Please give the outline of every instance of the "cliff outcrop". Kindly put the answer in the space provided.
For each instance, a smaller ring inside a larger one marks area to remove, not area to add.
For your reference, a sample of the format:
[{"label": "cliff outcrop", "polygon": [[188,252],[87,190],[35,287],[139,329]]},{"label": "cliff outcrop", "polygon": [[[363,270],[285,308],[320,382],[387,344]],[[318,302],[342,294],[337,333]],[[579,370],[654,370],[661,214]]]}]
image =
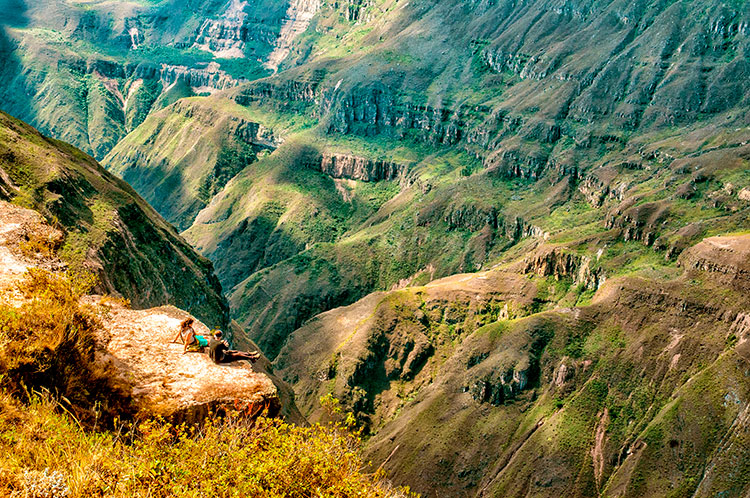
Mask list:
[{"label": "cliff outcrop", "polygon": [[[61,337],[41,337],[47,349],[36,351],[30,345],[24,354],[41,363],[37,371],[29,373],[25,364],[15,365],[7,358],[8,340],[2,341],[2,368],[9,366],[12,379],[19,375],[28,382],[27,388],[43,388],[73,400],[71,407],[81,415],[99,417],[97,410],[104,410],[106,417],[146,417],[161,416],[176,422],[199,422],[211,413],[237,411],[253,418],[263,412],[271,416],[282,415],[295,422],[304,421],[295,407],[293,395],[288,387],[270,374],[267,359],[261,358],[254,366],[245,361],[216,365],[203,353],[183,353],[183,345],[172,343],[182,320],[195,316],[173,306],[133,310],[128,301],[114,296],[89,295],[81,298],[80,303],[68,303],[81,314],[73,340],[66,337],[67,331],[61,331]],[[45,296],[35,296],[37,285],[85,285],[80,268],[66,258],[65,248],[67,233],[50,225],[39,212],[0,201],[0,303],[6,312],[9,306],[20,314],[30,313]],[[15,337],[15,323],[3,314],[4,338],[27,342],[30,337]],[[73,392],[65,391],[75,382],[63,377],[89,376],[91,384]],[[209,328],[200,321],[195,321],[194,328],[198,334],[208,334]],[[137,246],[122,246],[116,250],[131,258]],[[108,393],[110,397],[100,408],[92,405]],[[225,328],[229,338],[236,332],[236,324]],[[44,354],[50,350],[54,356],[45,361]],[[225,326],[212,317],[212,326]],[[35,333],[39,334],[47,324],[42,322]],[[207,300],[210,296],[195,295],[197,299]],[[50,287],[61,294],[63,287]],[[201,292],[194,285],[190,292]],[[45,317],[54,326],[54,318]],[[34,351],[42,358],[32,358]],[[66,299],[62,294],[54,299]],[[60,310],[48,309],[51,314]]]},{"label": "cliff outcrop", "polygon": [[587,289],[596,290],[607,280],[601,268],[596,268],[590,257],[571,253],[563,247],[552,247],[543,245],[526,257],[514,267],[524,273],[532,273],[544,277],[550,276],[558,280],[569,277],[575,285],[581,284]]},{"label": "cliff outcrop", "polygon": [[160,80],[165,88],[180,81],[189,87],[196,93],[211,92],[233,87],[243,83],[243,80],[236,79],[221,69],[219,63],[209,63],[199,67],[194,67],[167,65],[162,65],[159,72]]},{"label": "cliff outcrop", "polygon": [[610,229],[618,229],[623,240],[628,241],[640,241],[647,245],[652,245],[660,235],[661,227],[669,214],[669,204],[665,202],[655,202],[636,204],[637,199],[627,199],[611,211],[605,222],[605,226]]},{"label": "cliff outcrop", "polygon": [[395,180],[405,176],[408,170],[404,165],[387,160],[373,159],[338,153],[324,152],[318,164],[312,164],[311,167],[316,168],[327,175],[339,179],[348,179],[369,182],[386,181]]},{"label": "cliff outcrop", "polygon": [[[209,415],[233,410],[256,416],[265,410],[269,416],[279,415],[282,405],[277,388],[269,377],[246,361],[217,365],[204,353],[183,353],[183,345],[171,343],[179,329],[180,321],[190,317],[188,313],[173,307],[163,307],[144,310],[132,310],[111,302],[103,305],[109,310],[102,322],[102,327],[97,337],[96,362],[116,373],[113,382],[125,386],[131,394],[133,409],[143,416],[161,416],[176,422],[199,422]],[[195,322],[194,327],[197,334],[208,334],[210,329],[200,322]]]},{"label": "cliff outcrop", "polygon": [[315,14],[320,8],[321,4],[321,0],[289,0],[286,14],[283,19],[278,38],[275,41],[273,51],[269,54],[264,66],[275,73],[289,54],[291,46],[295,39],[306,30]]},{"label": "cliff outcrop", "polygon": [[726,286],[741,291],[748,291],[750,283],[750,235],[741,236],[722,236],[706,238],[700,243],[682,252],[677,262],[690,273],[705,277],[715,282],[719,285]]},{"label": "cliff outcrop", "polygon": [[245,21],[247,17],[245,10],[247,2],[239,0],[232,0],[225,11],[219,19],[206,19],[196,33],[194,47],[203,50],[209,51],[218,57],[227,58],[243,58],[246,39]]}]

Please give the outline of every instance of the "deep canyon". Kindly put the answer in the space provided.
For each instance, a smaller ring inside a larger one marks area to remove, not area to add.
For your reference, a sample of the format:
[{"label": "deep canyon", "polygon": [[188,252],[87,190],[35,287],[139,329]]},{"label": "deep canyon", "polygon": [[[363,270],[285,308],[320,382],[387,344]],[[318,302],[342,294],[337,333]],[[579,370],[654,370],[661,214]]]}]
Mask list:
[{"label": "deep canyon", "polygon": [[173,304],[209,326],[227,329],[236,347],[264,352],[262,387],[276,410],[293,421],[326,422],[330,414],[321,401],[330,395],[354,418],[364,437],[363,456],[397,483],[426,496],[594,496],[747,497],[750,484],[750,5],[745,1],[496,0],[207,0],[99,1],[8,2],[0,35],[0,147],[0,198],[37,210],[60,232],[68,258],[96,271],[100,278],[98,291],[129,299],[134,311]]}]

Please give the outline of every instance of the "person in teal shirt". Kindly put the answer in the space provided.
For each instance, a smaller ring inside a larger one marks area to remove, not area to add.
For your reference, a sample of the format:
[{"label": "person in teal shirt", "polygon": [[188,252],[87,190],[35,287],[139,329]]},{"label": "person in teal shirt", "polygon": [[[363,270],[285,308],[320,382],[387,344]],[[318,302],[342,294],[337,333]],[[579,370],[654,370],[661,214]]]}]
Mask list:
[{"label": "person in teal shirt", "polygon": [[184,345],[183,354],[190,352],[203,352],[203,348],[207,347],[209,344],[208,338],[204,335],[196,333],[193,327],[194,319],[192,318],[188,318],[182,322],[181,322],[179,331],[172,342],[177,343],[179,339]]}]

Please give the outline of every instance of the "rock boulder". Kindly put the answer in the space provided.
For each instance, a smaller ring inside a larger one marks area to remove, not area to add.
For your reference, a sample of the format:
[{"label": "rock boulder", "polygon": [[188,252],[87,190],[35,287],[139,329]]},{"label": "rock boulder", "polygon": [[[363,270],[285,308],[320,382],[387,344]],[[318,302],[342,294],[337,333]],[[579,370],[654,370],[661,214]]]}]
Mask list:
[{"label": "rock boulder", "polygon": [[[104,298],[103,302],[110,310],[102,321],[103,326],[98,337],[97,359],[120,378],[115,381],[132,393],[132,402],[136,411],[148,415],[157,415],[177,421],[193,422],[202,419],[211,411],[240,410],[252,416],[266,409],[272,417],[280,412],[281,404],[278,391],[270,377],[261,371],[255,371],[248,360],[216,365],[205,353],[189,352],[184,354],[182,344],[169,342],[176,336],[180,322],[192,315],[171,306],[167,306],[143,310],[132,310],[118,303],[112,303]],[[208,334],[209,330],[204,324],[196,320],[194,327],[198,334]]]}]

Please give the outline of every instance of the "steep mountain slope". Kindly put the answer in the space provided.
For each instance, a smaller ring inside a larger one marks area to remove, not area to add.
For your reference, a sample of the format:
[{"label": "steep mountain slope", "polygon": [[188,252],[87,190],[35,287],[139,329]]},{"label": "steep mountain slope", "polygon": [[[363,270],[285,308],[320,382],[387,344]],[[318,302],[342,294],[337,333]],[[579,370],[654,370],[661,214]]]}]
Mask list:
[{"label": "steep mountain slope", "polygon": [[5,62],[0,70],[3,85],[0,94],[3,110],[30,123],[49,135],[73,144],[100,160],[123,137],[141,123],[150,112],[159,109],[181,97],[212,92],[270,73],[262,64],[276,47],[287,13],[286,2],[265,1],[249,3],[237,0],[131,2],[121,1],[70,2],[63,0],[47,0],[43,2],[17,3],[7,7],[15,14],[10,19],[0,18],[0,53]]},{"label": "steep mountain slope", "polygon": [[[180,100],[166,109],[154,113],[133,133],[127,136],[112,153],[104,159],[103,164],[132,185],[143,195],[149,198],[153,206],[179,228],[185,229],[190,226],[198,213],[227,182],[264,152],[271,150],[278,144],[274,135],[262,125],[246,119],[240,106],[213,107],[209,105],[195,105],[195,98]],[[151,150],[145,151],[139,145],[148,143]]]},{"label": "steep mountain slope", "polygon": [[[506,1],[300,1],[264,9],[281,34],[261,58],[271,76],[242,84],[215,85],[214,95],[185,98],[200,88],[183,78],[146,108],[149,115],[98,152],[107,167],[129,181],[213,263],[239,322],[297,388],[305,414],[320,417],[319,395],[332,393],[359,416],[371,433],[370,454],[425,492],[493,496],[702,496],[747,494],[746,472],[724,470],[747,459],[745,285],[750,206],[750,127],[747,54],[750,5],[744,2]],[[167,21],[153,33],[180,33],[215,55],[236,54],[241,44],[235,28],[251,19],[254,6],[234,1],[188,5],[212,21],[181,30]],[[200,38],[206,33],[227,33],[220,41]],[[28,36],[28,28],[16,28],[13,39]],[[77,113],[55,106],[63,120]]]},{"label": "steep mountain slope", "polygon": [[63,258],[72,269],[85,268],[96,273],[100,280],[100,291],[121,295],[130,300],[135,307],[151,307],[166,304],[173,304],[189,311],[209,323],[224,327],[229,323],[228,308],[210,262],[196,253],[173,228],[125,183],[107,172],[90,157],[69,145],[46,138],[29,126],[0,112],[0,192],[2,198],[39,211],[65,233],[60,249]]},{"label": "steep mountain slope", "polygon": [[300,407],[315,418],[324,415],[316,398],[331,392],[368,424],[375,435],[367,444],[374,463],[385,461],[394,474],[425,494],[468,496],[744,496],[750,488],[748,430],[750,352],[747,291],[750,283],[750,235],[709,238],[684,252],[679,261],[681,269],[661,275],[652,271],[609,280],[594,295],[590,305],[561,307],[580,300],[580,289],[566,287],[565,280],[585,281],[589,277],[578,256],[544,246],[516,264],[473,274],[459,275],[404,290],[374,294],[350,306],[322,314],[294,333],[277,359],[277,366],[300,394]]},{"label": "steep mountain slope", "polygon": [[[308,29],[294,40],[280,74],[163,110],[113,151],[104,163],[132,181],[168,218],[188,227],[184,235],[214,262],[242,326],[273,355],[289,333],[318,312],[355,301],[372,290],[486,267],[519,241],[531,237],[564,244],[593,258],[585,238],[598,232],[612,239],[596,264],[619,274],[646,263],[671,266],[679,252],[705,235],[746,227],[748,114],[744,97],[747,6],[691,2],[659,3],[442,2],[402,3],[384,2],[321,4]],[[282,146],[264,157],[249,153],[227,170],[218,159],[226,141],[229,155],[236,151],[236,133],[220,123],[182,124],[186,107],[196,115],[211,115],[216,109],[264,127]],[[195,219],[183,218],[184,207],[172,207],[151,179],[176,168],[191,172],[173,186]],[[217,167],[237,176],[198,203],[198,184],[214,177]],[[171,144],[180,160],[162,159],[151,144]],[[175,137],[200,135],[198,155]],[[298,191],[305,198],[269,195],[268,188]]]}]

